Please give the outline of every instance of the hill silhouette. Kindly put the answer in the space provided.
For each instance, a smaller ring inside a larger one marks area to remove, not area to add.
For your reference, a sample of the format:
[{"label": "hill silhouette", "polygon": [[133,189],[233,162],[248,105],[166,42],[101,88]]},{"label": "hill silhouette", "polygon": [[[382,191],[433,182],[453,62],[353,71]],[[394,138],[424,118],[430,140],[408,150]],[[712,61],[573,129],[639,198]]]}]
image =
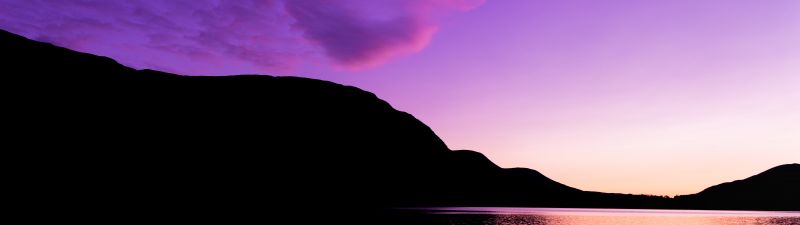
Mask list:
[{"label": "hill silhouette", "polygon": [[[333,210],[378,210],[395,207],[432,206],[523,206],[540,207],[691,208],[695,205],[679,205],[672,199],[654,196],[601,193],[584,191],[558,183],[534,170],[522,168],[500,168],[480,153],[466,150],[451,151],[428,126],[407,113],[396,110],[373,94],[353,87],[308,78],[247,75],[216,77],[184,76],[150,70],[137,70],[126,67],[108,58],[82,53],[35,41],[3,31],[0,35],[0,56],[7,85],[13,94],[7,104],[12,144],[33,155],[37,181],[47,184],[30,187],[54,205],[66,208],[87,207],[84,211],[101,212],[105,215],[168,215],[196,218],[230,218],[239,215],[263,213],[269,206],[291,211],[311,207]],[[692,204],[714,200],[701,192],[691,199]],[[764,203],[743,206],[749,209],[797,209],[765,207]],[[764,190],[785,184],[778,182],[762,182]],[[718,196],[741,192],[725,191]]]},{"label": "hill silhouette", "polygon": [[793,164],[787,164],[775,167],[761,173],[745,179],[724,183],[710,187],[698,193],[690,195],[678,196],[675,199],[683,204],[693,208],[710,209],[751,209],[774,210],[796,210],[800,209],[800,178],[800,164],[795,163]]}]

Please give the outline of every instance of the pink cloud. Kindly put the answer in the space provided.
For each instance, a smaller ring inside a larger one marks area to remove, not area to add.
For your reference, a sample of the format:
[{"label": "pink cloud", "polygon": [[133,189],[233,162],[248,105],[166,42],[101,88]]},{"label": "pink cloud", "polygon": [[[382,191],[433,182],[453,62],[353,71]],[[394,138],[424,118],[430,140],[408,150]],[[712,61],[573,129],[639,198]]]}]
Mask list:
[{"label": "pink cloud", "polygon": [[390,0],[369,3],[363,0],[345,0],[335,4],[326,4],[320,0],[293,0],[284,2],[286,10],[296,21],[293,25],[304,33],[304,37],[321,46],[327,56],[342,66],[355,69],[373,66],[380,64],[395,56],[420,51],[428,44],[437,28],[433,17],[444,12],[455,10],[469,10],[483,3],[483,0],[436,0],[420,1]]},{"label": "pink cloud", "polygon": [[381,64],[397,56],[420,51],[428,44],[438,27],[434,18],[447,12],[469,10],[483,2],[476,0],[344,0],[335,2],[322,0],[173,0],[169,1],[145,0],[134,1],[120,0],[78,0],[68,1],[46,0],[0,0],[0,28],[36,39],[78,50],[112,57],[128,65],[140,68],[170,68],[173,72],[195,74],[218,74],[252,72],[290,72],[297,66],[327,58],[336,66],[353,69],[365,68]]}]

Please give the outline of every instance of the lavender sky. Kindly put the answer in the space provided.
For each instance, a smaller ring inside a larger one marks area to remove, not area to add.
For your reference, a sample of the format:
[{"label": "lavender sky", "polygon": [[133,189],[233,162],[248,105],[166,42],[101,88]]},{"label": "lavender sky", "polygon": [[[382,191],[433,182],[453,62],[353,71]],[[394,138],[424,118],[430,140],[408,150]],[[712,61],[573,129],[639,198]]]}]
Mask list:
[{"label": "lavender sky", "polygon": [[478,150],[503,167],[531,167],[558,181],[583,190],[668,195],[695,193],[713,184],[744,178],[780,164],[800,162],[800,0],[696,0],[580,0],[335,0],[0,0],[0,28],[29,37],[82,51],[111,57],[126,65],[194,75],[261,74],[306,76],[356,86],[374,93],[425,122],[452,148]]}]

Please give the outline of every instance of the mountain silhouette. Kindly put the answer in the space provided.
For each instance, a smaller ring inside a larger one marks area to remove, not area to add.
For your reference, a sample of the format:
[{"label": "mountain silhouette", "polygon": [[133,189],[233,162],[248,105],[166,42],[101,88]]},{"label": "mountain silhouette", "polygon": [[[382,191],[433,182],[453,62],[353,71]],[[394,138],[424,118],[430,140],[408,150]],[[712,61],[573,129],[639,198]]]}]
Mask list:
[{"label": "mountain silhouette", "polygon": [[[112,216],[151,216],[168,214],[177,217],[201,219],[223,218],[227,221],[240,215],[255,215],[275,207],[294,212],[310,207],[331,211],[346,210],[378,211],[389,208],[427,206],[491,206],[657,208],[717,208],[717,196],[746,193],[756,189],[767,192],[797,185],[797,170],[771,172],[743,180],[747,185],[721,185],[688,197],[680,203],[665,197],[584,191],[561,184],[532,169],[499,167],[479,152],[464,150],[453,151],[427,126],[409,114],[396,110],[373,94],[356,88],[308,78],[247,75],[214,77],[184,76],[151,70],[137,70],[126,67],[108,58],[77,52],[2,31],[0,35],[0,60],[10,95],[6,105],[11,144],[32,157],[30,172],[36,173],[35,180],[44,184],[29,187],[53,206]],[[747,209],[798,209],[785,201],[796,200],[796,194],[773,192],[778,197],[742,206]]]},{"label": "mountain silhouette", "polygon": [[703,209],[752,209],[775,210],[796,210],[800,209],[800,178],[800,164],[795,163],[778,166],[761,173],[745,179],[724,183],[710,187],[696,194],[680,196],[676,196],[676,200],[681,202],[685,205]]}]

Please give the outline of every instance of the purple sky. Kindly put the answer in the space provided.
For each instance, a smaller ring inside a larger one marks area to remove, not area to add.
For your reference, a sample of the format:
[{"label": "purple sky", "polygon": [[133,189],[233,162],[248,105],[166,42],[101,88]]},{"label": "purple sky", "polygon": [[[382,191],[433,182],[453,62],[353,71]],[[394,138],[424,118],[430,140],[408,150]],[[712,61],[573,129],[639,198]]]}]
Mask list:
[{"label": "purple sky", "polygon": [[375,67],[394,57],[422,51],[437,30],[436,18],[450,12],[466,11],[480,5],[483,0],[342,0],[332,1],[310,0],[134,0],[0,0],[0,24],[3,28],[38,40],[51,42],[74,49],[110,56],[126,64],[139,68],[153,68],[186,74],[203,75],[218,75],[244,73],[278,74],[298,72],[303,65],[320,65],[324,67],[355,70]]},{"label": "purple sky", "polygon": [[503,167],[531,167],[563,183],[585,190],[675,195],[697,192],[710,185],[747,177],[776,165],[800,161],[800,0],[753,1],[749,0],[610,0],[606,1],[472,0],[238,0],[0,0],[0,28],[77,50],[111,57],[129,66],[196,75],[249,74],[300,75],[356,86],[375,93],[400,110],[408,111],[432,127],[452,149],[476,149]]}]

